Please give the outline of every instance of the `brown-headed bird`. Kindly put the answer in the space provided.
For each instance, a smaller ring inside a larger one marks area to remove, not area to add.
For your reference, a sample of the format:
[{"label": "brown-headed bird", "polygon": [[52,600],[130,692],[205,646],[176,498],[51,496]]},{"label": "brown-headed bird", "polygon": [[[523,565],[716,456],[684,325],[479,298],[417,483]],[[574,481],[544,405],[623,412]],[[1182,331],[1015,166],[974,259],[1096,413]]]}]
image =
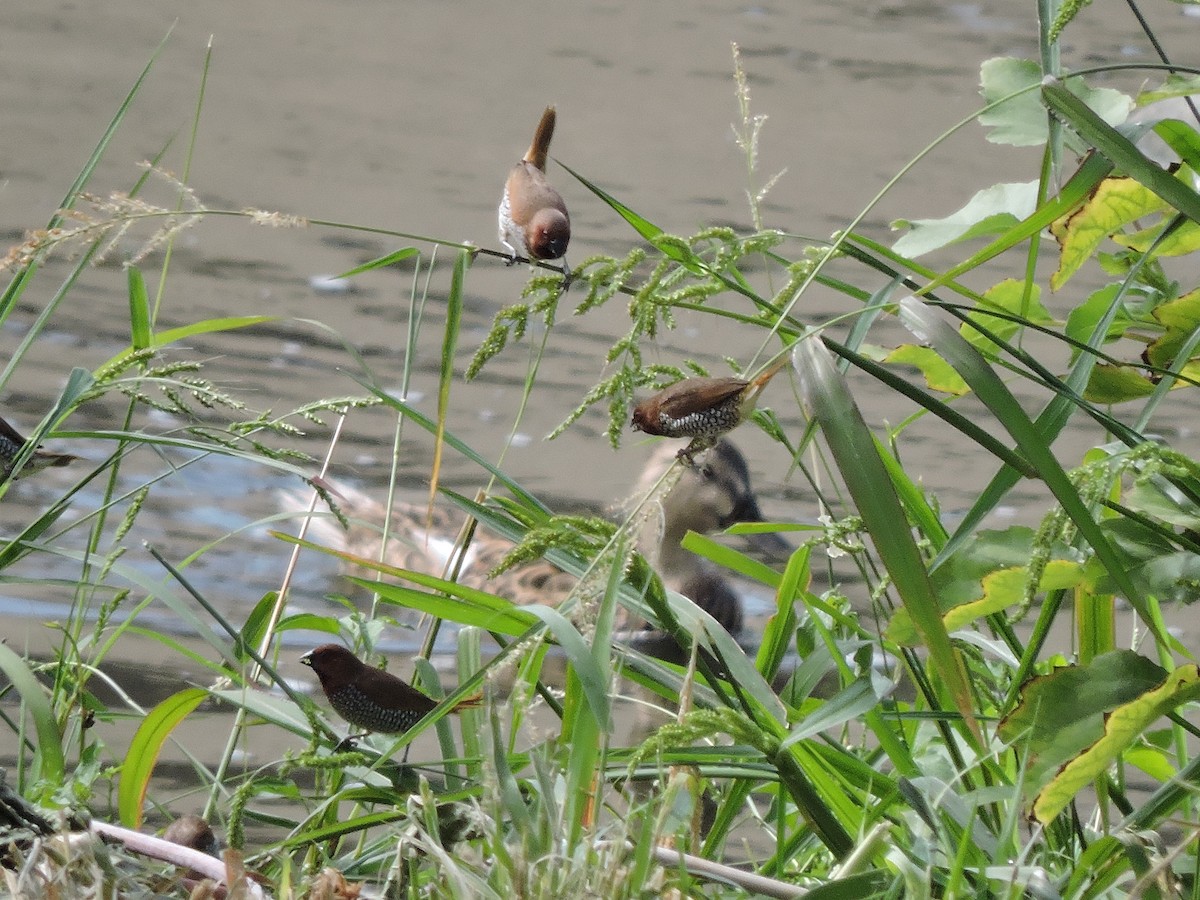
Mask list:
[{"label": "brown-headed bird", "polygon": [[[406,731],[437,706],[437,702],[402,680],[382,670],[366,665],[347,649],[337,644],[323,644],[303,655],[299,660],[313,669],[320,681],[322,689],[336,712],[349,723],[368,732],[394,734]],[[480,697],[472,697],[459,702],[452,711],[479,706]]]},{"label": "brown-headed bird", "polygon": [[[8,422],[0,417],[0,482],[7,480],[12,476],[14,464],[27,442]],[[58,453],[36,449],[28,459],[17,474],[17,480],[45,468],[66,466],[80,457],[69,454]]]},{"label": "brown-headed bird", "polygon": [[[530,146],[523,159],[514,166],[507,179],[498,212],[500,241],[511,253],[513,263],[521,254],[532,260],[549,261],[561,259],[565,255],[570,237],[570,224],[566,206],[561,196],[547,181],[545,173],[549,147],[556,123],[555,107],[549,106],[543,113]],[[564,260],[564,272],[568,271]]]},{"label": "brown-headed bird", "polygon": [[209,823],[199,815],[187,814],[176,819],[168,825],[163,835],[165,840],[214,856],[218,855],[219,843]]},{"label": "brown-headed bird", "polygon": [[632,428],[649,434],[677,438],[692,437],[688,446],[678,452],[677,458],[692,466],[695,455],[712,447],[720,437],[739,425],[754,408],[759,394],[785,364],[785,356],[752,380],[729,377],[695,377],[683,379],[636,405],[632,417]]}]

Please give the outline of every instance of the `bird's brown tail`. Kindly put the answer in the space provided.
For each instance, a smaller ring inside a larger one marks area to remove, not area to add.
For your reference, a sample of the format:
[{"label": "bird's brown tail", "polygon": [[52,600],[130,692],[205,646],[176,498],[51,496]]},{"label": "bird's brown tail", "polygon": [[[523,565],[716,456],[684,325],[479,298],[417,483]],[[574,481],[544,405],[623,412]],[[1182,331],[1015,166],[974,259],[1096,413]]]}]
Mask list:
[{"label": "bird's brown tail", "polygon": [[465,709],[479,708],[482,704],[482,693],[478,693],[460,700],[452,709],[451,712],[459,712]]},{"label": "bird's brown tail", "polygon": [[761,374],[752,380],[752,385],[757,390],[761,390],[778,372],[782,370],[787,363],[789,358],[789,354],[785,354]]},{"label": "bird's brown tail", "polygon": [[555,107],[549,105],[543,113],[536,130],[531,144],[523,159],[544,172],[546,168],[548,153],[556,122],[556,114]]}]

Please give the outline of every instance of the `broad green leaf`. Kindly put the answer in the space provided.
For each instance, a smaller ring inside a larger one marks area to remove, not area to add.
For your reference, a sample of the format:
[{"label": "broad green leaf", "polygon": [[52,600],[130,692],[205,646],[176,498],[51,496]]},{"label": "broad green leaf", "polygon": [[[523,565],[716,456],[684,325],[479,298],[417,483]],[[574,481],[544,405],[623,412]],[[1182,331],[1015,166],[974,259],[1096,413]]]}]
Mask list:
[{"label": "broad green leaf", "polygon": [[1153,103],[1172,98],[1184,97],[1190,95],[1200,93],[1200,75],[1191,73],[1170,73],[1160,87],[1144,91],[1138,94],[1136,101],[1139,107],[1147,106]]},{"label": "broad green leaf", "polygon": [[1096,657],[1089,666],[1060,666],[1049,674],[1036,676],[1022,686],[1019,703],[999,725],[998,733],[1003,740],[1012,744],[1020,757],[1027,760],[1024,788],[1027,797],[1036,796],[1062,766],[1098,741],[1105,732],[1105,719],[1116,709],[1139,698],[1163,684],[1166,672],[1150,660],[1132,651],[1116,651]]},{"label": "broad green leaf", "polygon": [[1181,256],[1193,253],[1200,248],[1200,225],[1189,220],[1176,228],[1162,240],[1158,239],[1168,222],[1164,221],[1130,234],[1116,234],[1111,237],[1115,243],[1141,253],[1149,252],[1153,247],[1153,258]]},{"label": "broad green leaf", "polygon": [[1083,397],[1093,403],[1109,405],[1145,397],[1153,392],[1154,386],[1141,368],[1130,366],[1117,366],[1098,364],[1093,370]]},{"label": "broad green leaf", "polygon": [[1042,75],[1041,67],[1034,60],[1006,57],[986,59],[980,69],[981,94],[987,103],[1005,102],[979,115],[979,122],[987,131],[986,139],[992,143],[1016,146],[1041,146],[1048,140],[1047,117],[1037,95],[1036,88],[1040,83]]},{"label": "broad green leaf", "polygon": [[[987,138],[990,142],[1018,146],[1042,146],[1049,140],[1048,120],[1037,92],[1044,74],[1040,65],[1033,60],[1010,58],[992,58],[981,65],[981,94],[990,103],[1002,100],[1012,94],[1022,92],[979,116],[980,123],[989,130]],[[1069,78],[1065,83],[1067,88],[1080,98],[1104,120],[1114,125],[1124,122],[1133,108],[1133,99],[1120,92],[1108,88],[1089,89],[1081,78]]]},{"label": "broad green leaf", "polygon": [[[947,630],[955,631],[978,619],[1024,603],[1029,574],[1027,567],[1015,567],[991,573],[982,580],[983,595],[980,600],[956,607],[945,616]],[[1064,560],[1050,560],[1041,574],[1037,592],[1072,588],[1085,582],[1087,578],[1084,566],[1076,562]]]},{"label": "broad green leaf", "polygon": [[[975,583],[979,590],[977,599],[945,605],[947,611],[943,618],[947,631],[954,632],[977,620],[1024,603],[1029,574],[1028,566],[1013,566],[990,572]],[[1051,560],[1045,567],[1036,590],[1040,593],[1051,590],[1074,587],[1087,581],[1085,567],[1076,562],[1064,560]],[[888,639],[904,646],[915,645],[919,636],[906,609],[899,609],[893,616],[885,632]]]},{"label": "broad green leaf", "polygon": [[1178,119],[1163,119],[1155,125],[1154,132],[1187,167],[1193,179],[1196,172],[1200,172],[1200,133],[1198,133],[1194,122],[1189,123]]},{"label": "broad green leaf", "polygon": [[278,597],[277,592],[271,591],[264,595],[248,614],[239,634],[239,639],[234,646],[234,652],[239,662],[244,663],[248,662],[251,658],[246,648],[254,649],[260,647]]},{"label": "broad green leaf", "polygon": [[886,361],[895,364],[911,365],[920,371],[930,389],[956,396],[961,396],[969,393],[969,387],[947,362],[931,348],[904,343],[888,354]]},{"label": "broad green leaf", "polygon": [[1011,248],[1027,240],[1039,238],[1043,229],[1084,202],[1091,192],[1113,169],[1113,163],[1100,154],[1090,154],[1084,160],[1077,171],[1054,198],[1045,202],[1028,217],[967,259],[935,278],[920,291],[925,295],[944,285],[953,283],[962,274],[972,271]]},{"label": "broad green leaf", "polygon": [[[1001,340],[1009,341],[1021,330],[1022,324],[1007,316],[989,315],[989,311],[1004,313],[1037,324],[1048,324],[1054,321],[1040,301],[1040,287],[1036,284],[1029,285],[1025,282],[1014,279],[1005,279],[987,290],[970,317],[974,321]],[[964,338],[989,358],[995,359],[1001,354],[1001,350],[992,339],[965,321],[959,329]]]},{"label": "broad green leaf", "polygon": [[903,228],[910,229],[896,241],[893,247],[895,252],[913,258],[936,249],[961,241],[1005,232],[1033,213],[1037,205],[1038,182],[997,184],[977,192],[963,207],[943,218],[896,220],[890,224],[894,231]]},{"label": "broad green leaf", "polygon": [[1090,146],[1129,176],[1147,187],[1172,207],[1194,221],[1200,222],[1200,196],[1192,186],[1183,183],[1146,157],[1126,135],[1117,131],[1055,79],[1048,79],[1041,89],[1043,101],[1067,125],[1078,133]]},{"label": "broad green leaf", "polygon": [[148,713],[135,733],[121,769],[118,791],[118,808],[121,822],[129,828],[138,829],[142,823],[145,797],[154,768],[163,745],[177,726],[209,696],[208,691],[198,688],[189,688],[175,694],[160,703]]},{"label": "broad green leaf", "polygon": [[[1101,343],[1121,337],[1135,322],[1128,313],[1124,305],[1116,302],[1120,291],[1120,284],[1109,284],[1092,293],[1085,301],[1075,306],[1068,315],[1064,332],[1067,337],[1084,344]],[[1096,329],[1103,322],[1107,322],[1105,333],[1101,336],[1096,335]],[[1073,358],[1079,354],[1079,350],[1073,350]]]}]

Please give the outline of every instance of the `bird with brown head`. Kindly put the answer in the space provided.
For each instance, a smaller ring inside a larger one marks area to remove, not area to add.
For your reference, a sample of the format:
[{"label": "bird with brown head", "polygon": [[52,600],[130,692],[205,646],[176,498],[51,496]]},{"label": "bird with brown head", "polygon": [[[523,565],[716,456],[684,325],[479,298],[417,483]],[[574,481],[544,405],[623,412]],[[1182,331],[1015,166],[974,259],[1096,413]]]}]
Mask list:
[{"label": "bird with brown head", "polygon": [[[314,670],[325,694],[334,710],[349,723],[368,732],[395,734],[407,731],[438,705],[436,701],[394,675],[367,665],[346,648],[332,643],[319,646],[300,657],[300,661]],[[451,711],[455,712],[478,706],[481,699],[477,696],[459,702]]]},{"label": "bird with brown head", "polygon": [[[547,181],[545,172],[549,148],[556,122],[555,107],[546,108],[541,118],[530,147],[523,158],[510,171],[498,210],[500,242],[510,251],[513,263],[521,254],[534,261],[552,261],[564,258],[570,238],[570,223],[564,199]],[[564,273],[569,272],[564,260]]]},{"label": "bird with brown head", "polygon": [[689,445],[678,452],[677,457],[689,465],[694,465],[695,455],[712,447],[720,437],[738,426],[753,411],[758,396],[768,383],[785,365],[786,359],[782,358],[752,380],[730,377],[694,377],[681,380],[636,405],[631,424],[634,429],[648,434],[676,438],[691,437]]}]

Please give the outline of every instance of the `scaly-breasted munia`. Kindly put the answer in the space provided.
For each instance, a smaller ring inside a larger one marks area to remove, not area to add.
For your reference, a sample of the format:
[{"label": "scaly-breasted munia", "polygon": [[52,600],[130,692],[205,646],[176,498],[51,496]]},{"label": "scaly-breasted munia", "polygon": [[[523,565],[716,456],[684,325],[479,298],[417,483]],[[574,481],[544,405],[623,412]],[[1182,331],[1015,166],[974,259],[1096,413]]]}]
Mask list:
[{"label": "scaly-breasted munia", "polygon": [[[11,478],[14,464],[27,442],[8,422],[0,417],[0,483]],[[36,449],[17,474],[17,480],[45,468],[66,466],[80,457],[69,454],[51,452]]]},{"label": "scaly-breasted munia", "polygon": [[[323,644],[303,655],[299,660],[313,669],[320,681],[322,689],[336,712],[349,723],[366,731],[393,734],[406,731],[437,706],[437,702],[397,677],[379,669],[366,665],[347,649],[337,644]],[[459,702],[452,711],[479,706],[479,697],[472,697]]]},{"label": "scaly-breasted munia", "polygon": [[219,843],[209,823],[200,816],[193,814],[186,814],[172,821],[164,831],[163,839],[214,856],[218,855]]},{"label": "scaly-breasted munia", "polygon": [[696,454],[712,447],[719,438],[740,424],[753,409],[761,391],[787,361],[783,357],[751,381],[730,377],[691,377],[678,382],[636,405],[632,417],[632,428],[649,434],[675,438],[692,437],[691,443],[676,455],[679,459],[692,466]]},{"label": "scaly-breasted munia", "polygon": [[548,152],[556,121],[555,107],[551,106],[544,111],[530,146],[523,159],[514,166],[507,179],[498,212],[500,242],[511,252],[513,262],[522,254],[532,260],[549,261],[560,259],[565,255],[570,237],[570,224],[566,206],[560,194],[547,182],[545,174]]}]

